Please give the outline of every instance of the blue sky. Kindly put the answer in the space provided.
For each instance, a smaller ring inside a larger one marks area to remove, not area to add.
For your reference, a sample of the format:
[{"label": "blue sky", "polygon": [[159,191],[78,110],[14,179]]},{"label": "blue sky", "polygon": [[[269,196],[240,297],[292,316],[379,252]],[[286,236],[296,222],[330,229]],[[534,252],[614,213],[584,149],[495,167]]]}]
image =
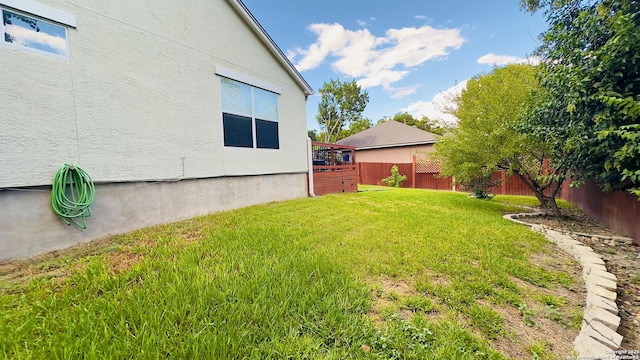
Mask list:
[{"label": "blue sky", "polygon": [[[6,10],[1,10],[2,14],[10,14],[9,19],[10,23],[4,24],[0,29],[11,37],[11,43],[17,46],[22,46],[38,50],[52,53],[64,56],[68,56],[68,47],[66,37],[66,31],[64,27],[40,20],[35,21],[38,29],[34,29],[20,18],[15,16],[16,13]],[[6,37],[2,40],[6,41]]]},{"label": "blue sky", "polygon": [[372,1],[354,0],[296,1],[292,0],[242,0],[317,93],[308,99],[307,120],[309,129],[320,129],[315,119],[319,97],[317,92],[324,82],[338,78],[344,81],[355,80],[370,93],[370,101],[363,115],[375,122],[381,118],[406,110],[419,118],[423,115],[445,121],[454,121],[441,111],[451,94],[461,90],[466,80],[478,74],[489,72],[493,67],[515,62],[536,61],[529,56],[539,44],[538,35],[546,29],[543,15],[520,12],[518,0],[496,0],[488,1],[454,0],[435,1],[423,0]]}]

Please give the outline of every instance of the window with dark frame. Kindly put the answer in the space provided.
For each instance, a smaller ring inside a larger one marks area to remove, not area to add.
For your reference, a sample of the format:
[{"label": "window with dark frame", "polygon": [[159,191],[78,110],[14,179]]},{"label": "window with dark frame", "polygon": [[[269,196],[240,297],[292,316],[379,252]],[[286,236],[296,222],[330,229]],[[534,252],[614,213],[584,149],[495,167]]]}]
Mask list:
[{"label": "window with dark frame", "polygon": [[220,77],[223,120],[224,146],[267,149],[279,149],[278,112],[278,94],[265,90],[234,80],[224,77]]}]

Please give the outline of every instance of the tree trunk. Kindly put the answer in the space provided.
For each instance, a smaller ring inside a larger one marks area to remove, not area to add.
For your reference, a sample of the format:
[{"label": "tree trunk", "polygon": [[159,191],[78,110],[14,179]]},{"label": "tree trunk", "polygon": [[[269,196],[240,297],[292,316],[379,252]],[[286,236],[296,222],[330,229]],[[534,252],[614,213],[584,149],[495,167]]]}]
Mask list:
[{"label": "tree trunk", "polygon": [[561,215],[560,210],[556,202],[556,201],[555,197],[547,196],[543,194],[539,197],[537,193],[536,196],[540,202],[543,209],[552,211],[554,215],[554,216],[558,217]]},{"label": "tree trunk", "polygon": [[516,173],[525,184],[534,194],[539,201],[543,210],[552,212],[554,216],[558,217],[561,215],[560,210],[556,202],[556,197],[564,179],[555,181],[550,190],[550,195],[545,195],[544,191],[538,183],[527,174]]}]

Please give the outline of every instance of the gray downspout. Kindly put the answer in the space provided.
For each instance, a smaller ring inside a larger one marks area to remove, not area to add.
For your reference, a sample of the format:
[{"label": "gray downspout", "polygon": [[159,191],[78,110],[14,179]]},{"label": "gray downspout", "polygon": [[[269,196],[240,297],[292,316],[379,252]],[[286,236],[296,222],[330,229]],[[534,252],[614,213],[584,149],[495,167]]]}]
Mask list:
[{"label": "gray downspout", "polygon": [[314,190],[313,168],[313,158],[312,141],[308,136],[307,140],[308,162],[308,184],[309,190],[308,188],[309,196],[312,197],[316,197]]}]

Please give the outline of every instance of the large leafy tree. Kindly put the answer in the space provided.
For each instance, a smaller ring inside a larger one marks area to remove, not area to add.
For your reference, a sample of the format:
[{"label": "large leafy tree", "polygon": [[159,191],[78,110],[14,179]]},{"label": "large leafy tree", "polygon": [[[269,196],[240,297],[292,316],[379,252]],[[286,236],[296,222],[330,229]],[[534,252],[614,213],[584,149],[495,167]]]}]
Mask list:
[{"label": "large leafy tree", "polygon": [[310,130],[308,130],[308,136],[311,140],[312,141],[317,141],[319,136],[316,130],[312,129]]},{"label": "large leafy tree", "polygon": [[451,134],[443,137],[432,156],[441,164],[443,175],[456,177],[456,181],[467,184],[476,182],[480,178],[489,179],[497,170],[505,170],[518,176],[535,195],[539,200],[543,208],[560,214],[555,199],[563,181],[566,169],[562,163],[549,163],[549,148],[545,142],[519,130],[518,126],[526,109],[535,99],[535,95],[539,90],[539,85],[535,76],[536,68],[530,65],[510,65],[502,68],[496,68],[489,74],[478,76],[468,81],[466,89],[454,99],[457,106],[452,112],[459,120],[458,127],[452,130]]},{"label": "large leafy tree", "polygon": [[[401,112],[395,114],[390,120],[396,121],[402,123],[406,125],[413,126],[422,130],[430,132],[438,135],[442,135],[451,130],[450,128],[441,124],[437,120],[432,120],[425,116],[419,119],[415,118],[410,114],[406,112]],[[383,118],[378,121],[378,123],[383,122],[388,120],[387,118]]]},{"label": "large leafy tree", "polygon": [[542,36],[542,44],[537,52],[543,60],[540,82],[547,91],[530,110],[526,123],[528,132],[549,138],[555,149],[556,157],[563,155],[571,162],[572,174],[578,183],[590,177],[595,178],[605,190],[626,189],[640,196],[640,47],[640,2],[632,0],[522,0],[521,5],[529,11],[544,9],[550,28]]},{"label": "large leafy tree", "polygon": [[324,135],[324,142],[334,142],[339,140],[345,126],[354,122],[362,119],[362,112],[364,111],[369,100],[368,92],[362,89],[354,80],[350,82],[344,82],[332,79],[327,83],[326,81],[319,91],[321,95],[321,100],[318,105],[318,111],[316,118]]},{"label": "large leafy tree", "polygon": [[370,119],[362,117],[353,121],[349,124],[348,128],[341,131],[337,140],[342,139],[360,132],[369,129],[374,125]]}]

